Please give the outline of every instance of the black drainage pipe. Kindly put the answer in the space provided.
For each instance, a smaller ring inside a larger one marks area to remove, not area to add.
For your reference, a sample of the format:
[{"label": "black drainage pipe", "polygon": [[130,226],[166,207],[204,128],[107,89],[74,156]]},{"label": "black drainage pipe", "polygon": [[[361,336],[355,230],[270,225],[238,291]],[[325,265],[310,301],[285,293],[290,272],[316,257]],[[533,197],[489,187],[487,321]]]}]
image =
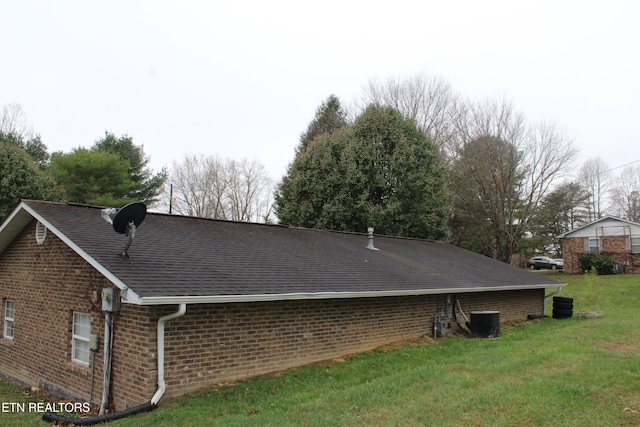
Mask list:
[{"label": "black drainage pipe", "polygon": [[45,412],[42,417],[43,421],[52,422],[61,422],[76,425],[92,425],[124,418],[128,416],[151,411],[153,410],[158,406],[153,404],[149,401],[140,405],[126,409],[122,411],[90,417],[74,418],[62,416],[52,412]]}]

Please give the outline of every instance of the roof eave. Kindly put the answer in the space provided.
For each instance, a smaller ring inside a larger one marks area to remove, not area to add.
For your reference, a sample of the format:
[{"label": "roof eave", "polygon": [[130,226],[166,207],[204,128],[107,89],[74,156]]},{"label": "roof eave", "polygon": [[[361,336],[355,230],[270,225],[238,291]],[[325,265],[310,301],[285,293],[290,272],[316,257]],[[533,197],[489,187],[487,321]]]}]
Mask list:
[{"label": "roof eave", "polygon": [[136,301],[126,301],[133,304],[144,305],[195,304],[206,304],[273,301],[292,300],[342,299],[405,296],[452,294],[486,292],[554,288],[566,287],[567,283],[546,283],[548,284],[483,287],[409,290],[354,292],[329,292],[307,293],[266,294],[246,295],[220,295],[198,296],[163,296],[141,297]]},{"label": "roof eave", "polygon": [[[19,212],[24,211],[28,213],[34,218],[42,224],[57,237],[100,273],[109,281],[121,290],[123,302],[135,304],[141,304],[141,300],[139,296],[123,282],[104,266],[92,257],[42,216],[36,211],[23,201],[15,210],[13,214],[5,223],[6,224],[12,221],[14,217],[18,217]],[[28,221],[21,226],[24,228]]]},{"label": "roof eave", "polygon": [[121,290],[122,302],[135,305],[168,305],[185,303],[192,304],[275,301],[286,300],[305,300],[363,298],[403,296],[432,295],[470,293],[500,291],[554,288],[564,287],[567,283],[547,283],[532,285],[491,286],[485,287],[422,289],[354,292],[325,292],[309,293],[305,292],[273,294],[229,295],[212,295],[198,296],[194,295],[178,296],[155,296],[143,297],[134,291],[104,266],[86,252],[26,203],[22,201],[0,227],[0,235],[4,234],[6,240],[5,247],[0,247],[0,253],[11,242],[30,220],[24,212],[42,223],[50,231],[107,279]]},{"label": "roof eave", "polygon": [[640,223],[609,215],[600,218],[576,228],[556,236],[556,238],[561,239],[565,238],[570,235],[574,233],[582,230],[603,221],[608,220],[613,220],[623,222],[632,225],[636,226],[640,226]]}]

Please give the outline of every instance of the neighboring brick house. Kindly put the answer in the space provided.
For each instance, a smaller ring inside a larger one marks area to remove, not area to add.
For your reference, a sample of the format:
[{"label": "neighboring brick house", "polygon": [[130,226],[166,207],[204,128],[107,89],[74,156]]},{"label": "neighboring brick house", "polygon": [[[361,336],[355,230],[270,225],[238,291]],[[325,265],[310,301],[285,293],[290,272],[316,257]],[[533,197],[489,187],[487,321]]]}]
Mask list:
[{"label": "neighboring brick house", "polygon": [[606,253],[612,256],[618,265],[618,272],[635,273],[640,273],[640,224],[612,216],[608,216],[557,236],[562,240],[562,251],[564,259],[564,271],[570,273],[581,273],[579,262],[580,255],[587,253]]},{"label": "neighboring brick house", "polygon": [[[128,240],[102,219],[100,207],[33,201],[23,201],[0,227],[0,296],[2,300],[2,337],[0,341],[0,375],[20,383],[38,387],[60,395],[97,404],[102,399],[106,347],[112,347],[109,404],[118,411],[150,400],[155,405],[163,394],[172,397],[221,383],[369,350],[389,342],[431,335],[437,314],[455,315],[455,310],[498,310],[501,322],[524,321],[529,314],[544,314],[545,288],[565,286],[553,280],[441,242],[416,239],[375,236],[375,249],[368,248],[367,234],[336,232],[260,224],[242,223],[149,213],[138,231],[127,258],[120,254]],[[102,296],[108,299],[110,290],[120,289],[121,303],[114,315],[103,309]],[[112,334],[112,346],[104,345]]]}]

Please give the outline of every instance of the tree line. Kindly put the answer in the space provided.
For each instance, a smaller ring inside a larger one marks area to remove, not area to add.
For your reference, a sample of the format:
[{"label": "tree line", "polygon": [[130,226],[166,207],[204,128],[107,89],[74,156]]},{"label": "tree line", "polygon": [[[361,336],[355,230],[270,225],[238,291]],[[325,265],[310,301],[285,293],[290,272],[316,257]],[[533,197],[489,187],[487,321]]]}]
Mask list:
[{"label": "tree line", "polygon": [[608,214],[640,222],[640,166],[631,163],[616,176],[600,158],[591,159],[575,170],[576,145],[562,128],[553,122],[530,123],[507,99],[471,101],[456,93],[445,80],[421,75],[409,78],[370,82],[347,109],[334,94],[322,102],[300,139],[286,173],[275,185],[259,161],[225,159],[215,155],[191,154],[156,173],[149,168],[149,158],[129,135],[117,136],[108,132],[88,148],[77,147],[68,153],[57,152],[49,154],[39,135],[33,131],[19,105],[5,106],[0,120],[0,160],[3,174],[0,184],[0,221],[23,198],[73,202],[118,207],[135,200],[178,214],[237,221],[278,222],[286,225],[360,232],[372,227],[380,234],[443,240],[509,263],[515,254],[559,253],[560,248],[555,236]]},{"label": "tree line", "polygon": [[11,104],[4,107],[0,121],[0,163],[2,167],[2,178],[0,182],[0,219],[4,219],[21,199],[64,201],[110,207],[118,207],[134,201],[141,201],[147,204],[157,203],[167,176],[166,169],[154,174],[148,165],[150,160],[142,146],[134,145],[132,137],[125,135],[119,137],[108,132],[89,148],[78,147],[67,153],[59,152],[49,153],[39,134],[35,133],[26,120],[24,113],[19,105]]},{"label": "tree line", "polygon": [[109,207],[120,207],[131,202],[140,201],[151,207],[159,207],[177,214],[238,221],[271,221],[272,185],[263,165],[256,160],[243,159],[239,160],[223,159],[216,156],[188,155],[180,162],[174,162],[171,171],[165,168],[155,173],[149,166],[150,160],[142,145],[136,145],[130,135],[116,135],[108,131],[88,148],[78,146],[67,153],[59,152],[49,153],[39,134],[35,133],[19,104],[11,104],[3,107],[0,117],[0,168],[2,175],[0,182],[0,221],[4,220],[21,199],[29,199],[70,202]]},{"label": "tree line", "polygon": [[515,254],[546,253],[559,256],[560,248],[556,235],[609,214],[639,222],[640,171],[637,166],[629,166],[613,180],[607,166],[598,158],[588,160],[575,175],[577,148],[564,129],[553,122],[530,123],[507,99],[470,101],[457,94],[445,80],[419,75],[411,78],[369,82],[362,95],[347,112],[341,105],[339,99],[332,95],[321,105],[296,149],[295,156],[275,193],[275,213],[282,223],[293,225],[363,232],[370,225],[384,234],[448,240],[457,245],[509,263]]}]

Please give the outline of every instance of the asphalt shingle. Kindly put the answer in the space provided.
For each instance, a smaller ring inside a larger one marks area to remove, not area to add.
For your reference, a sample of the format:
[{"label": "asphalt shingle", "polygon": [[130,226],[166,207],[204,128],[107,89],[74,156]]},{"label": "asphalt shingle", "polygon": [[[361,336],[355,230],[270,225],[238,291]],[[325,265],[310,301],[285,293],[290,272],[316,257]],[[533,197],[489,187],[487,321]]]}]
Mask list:
[{"label": "asphalt shingle", "polygon": [[368,235],[250,223],[243,223],[179,216],[149,212],[137,231],[127,259],[120,256],[128,240],[126,236],[117,233],[101,216],[101,208],[88,206],[34,201],[24,201],[27,205],[87,254],[142,297],[175,296],[250,295],[343,292],[377,292],[449,289],[472,289],[511,287],[558,286],[558,282],[457,247],[446,243],[416,239],[376,236],[374,241],[377,251],[367,249]]}]

